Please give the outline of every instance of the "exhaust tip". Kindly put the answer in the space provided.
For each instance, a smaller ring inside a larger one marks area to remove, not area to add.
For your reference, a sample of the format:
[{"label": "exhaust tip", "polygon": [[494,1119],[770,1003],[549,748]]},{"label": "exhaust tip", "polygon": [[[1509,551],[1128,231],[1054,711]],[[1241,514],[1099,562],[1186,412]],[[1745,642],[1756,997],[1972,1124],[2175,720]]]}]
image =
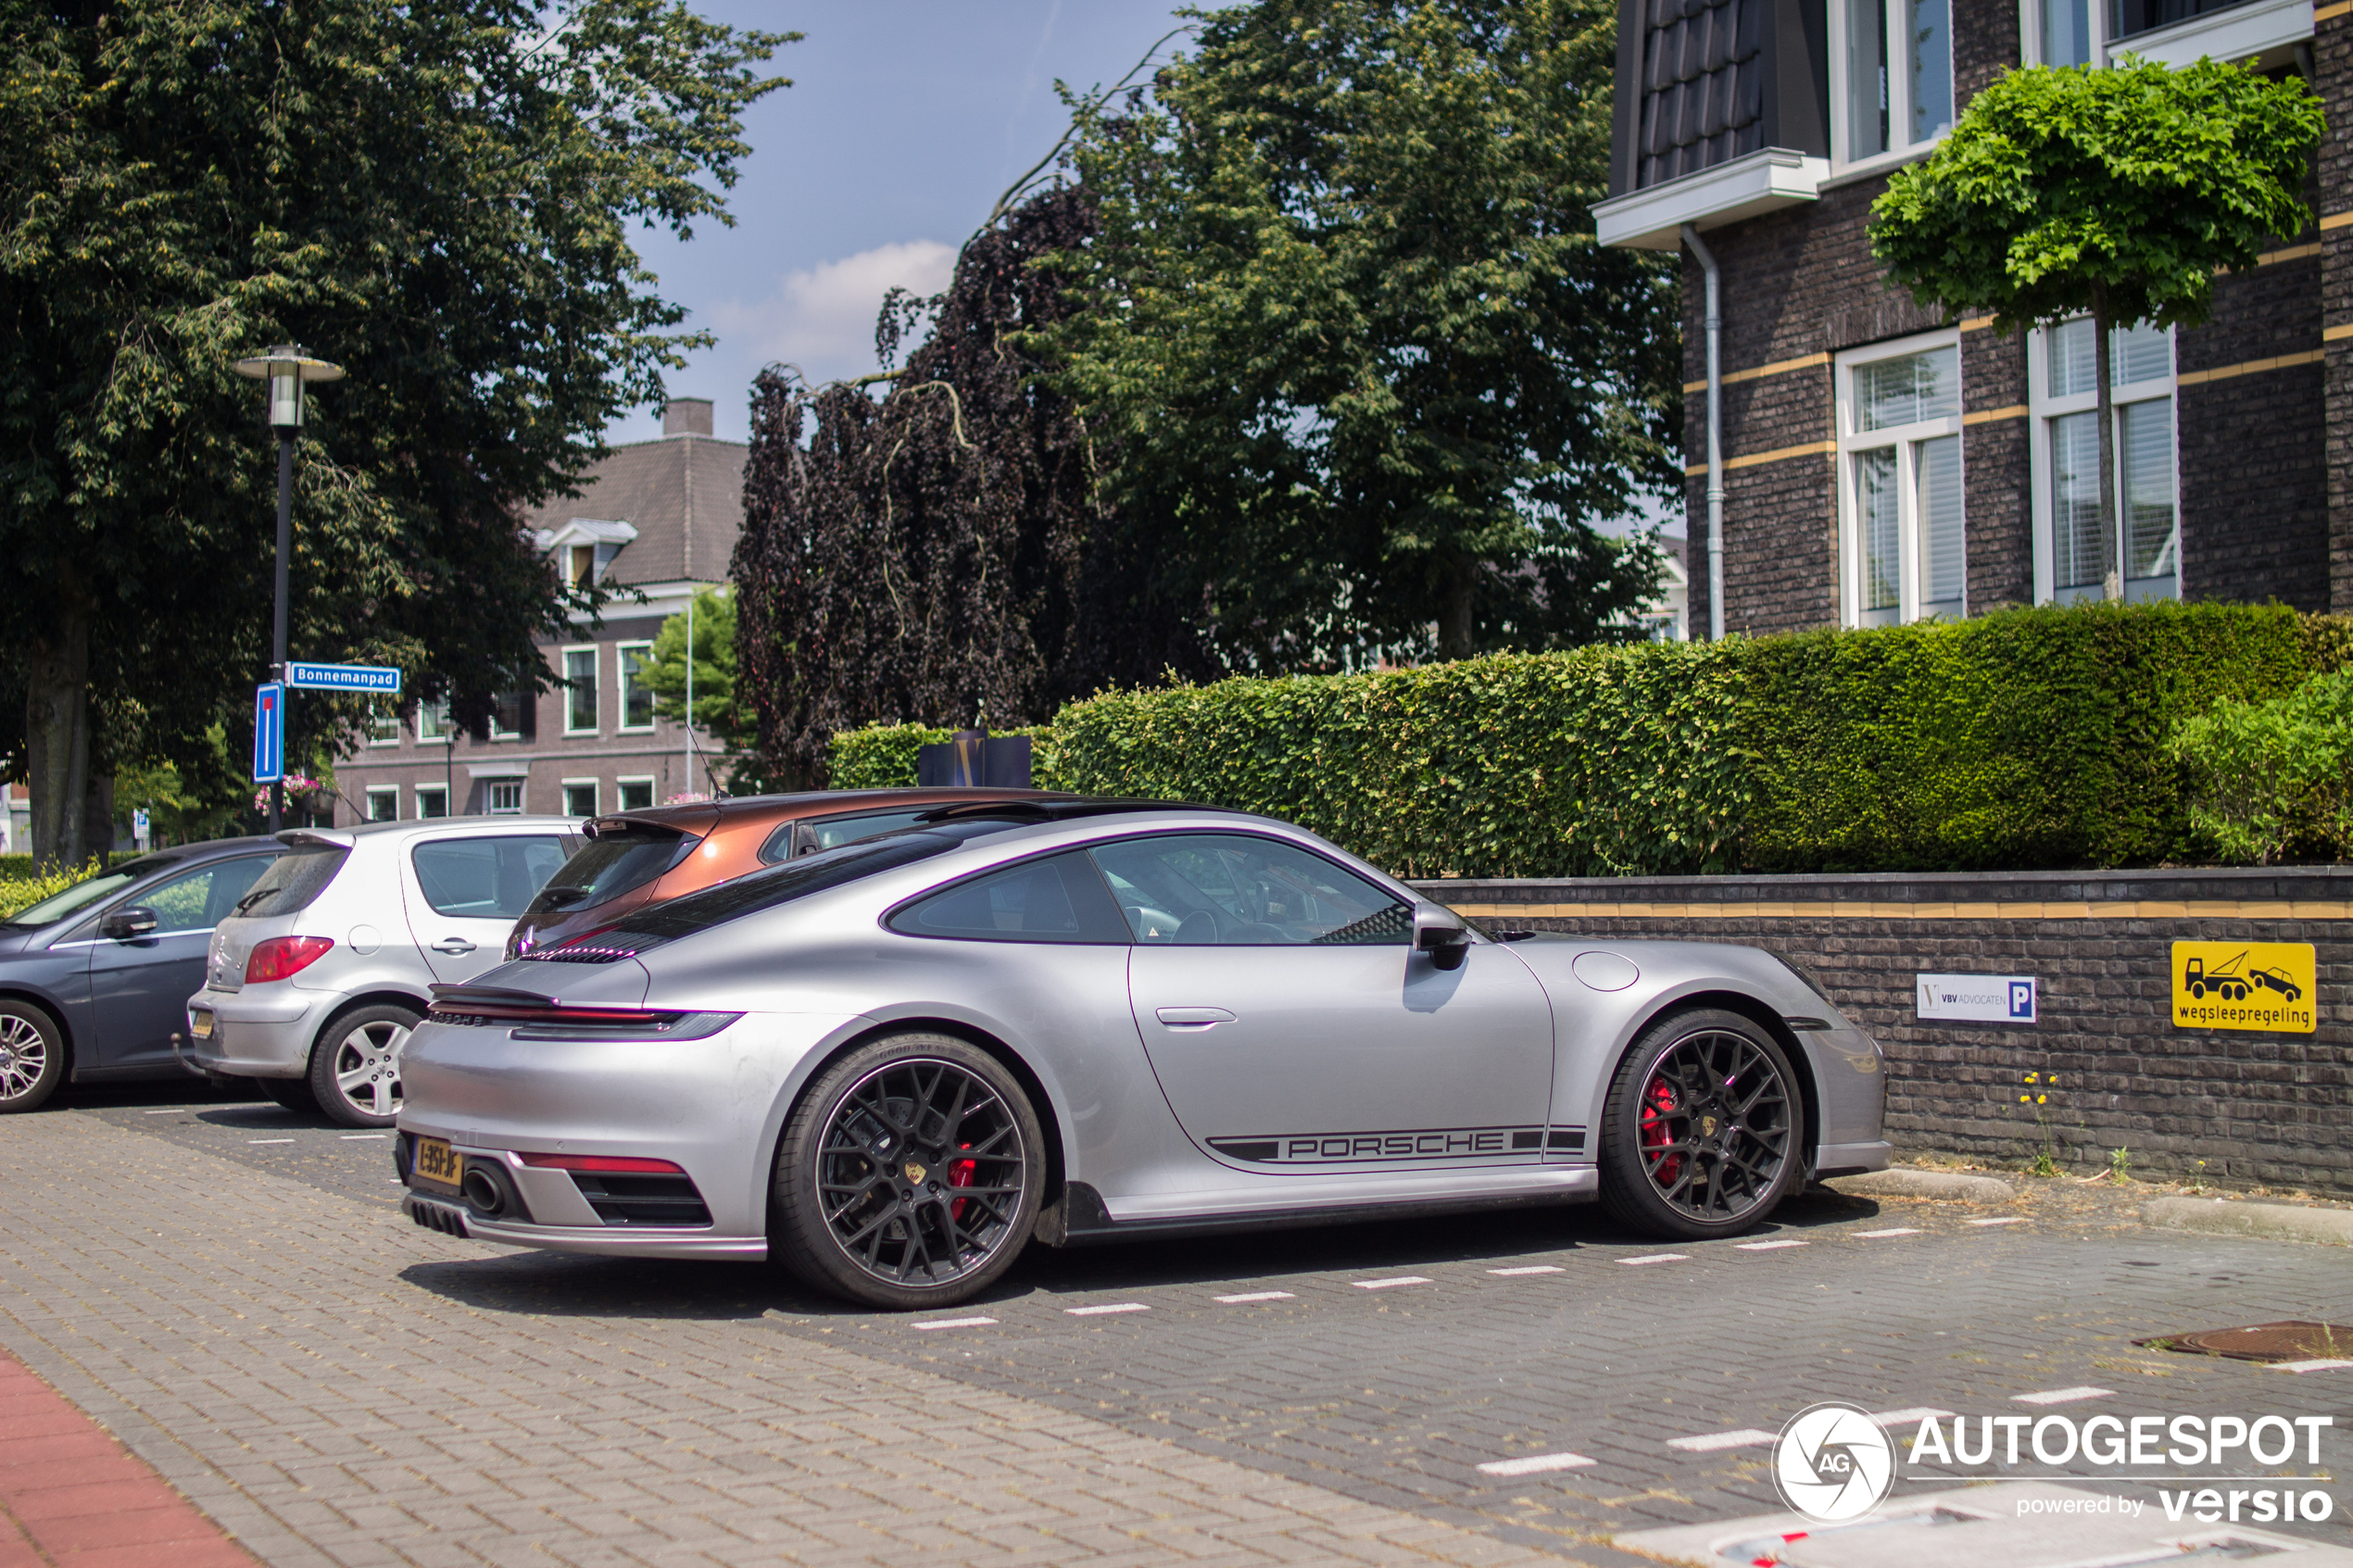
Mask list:
[{"label": "exhaust tip", "polygon": [[461,1190],[466,1200],[472,1207],[486,1215],[496,1216],[503,1210],[505,1200],[501,1186],[478,1167],[468,1170],[463,1178]]}]

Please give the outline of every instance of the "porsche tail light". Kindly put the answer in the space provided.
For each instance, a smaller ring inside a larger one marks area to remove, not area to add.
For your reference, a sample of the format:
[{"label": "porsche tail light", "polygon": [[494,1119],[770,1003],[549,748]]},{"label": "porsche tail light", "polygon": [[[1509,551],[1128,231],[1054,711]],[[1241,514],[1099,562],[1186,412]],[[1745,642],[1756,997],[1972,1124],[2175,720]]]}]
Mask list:
[{"label": "porsche tail light", "polygon": [[427,1015],[432,1021],[455,1024],[509,1028],[517,1041],[644,1041],[706,1038],[722,1031],[742,1016],[740,1012],[681,1011],[564,1004],[552,998],[524,998],[524,993],[449,985],[441,988]]},{"label": "porsche tail light", "polygon": [[315,963],[333,947],[333,939],[315,936],[275,936],[259,941],[249,952],[244,978],[245,984],[252,985],[286,980]]}]

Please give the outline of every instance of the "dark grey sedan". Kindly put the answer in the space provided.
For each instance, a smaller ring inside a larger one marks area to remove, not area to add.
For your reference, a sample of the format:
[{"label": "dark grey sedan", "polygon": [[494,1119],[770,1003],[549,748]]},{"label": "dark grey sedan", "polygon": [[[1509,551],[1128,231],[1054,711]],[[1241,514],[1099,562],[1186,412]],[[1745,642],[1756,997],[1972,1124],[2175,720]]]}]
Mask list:
[{"label": "dark grey sedan", "polygon": [[172,1036],[185,1027],[185,998],[202,985],[209,935],[286,847],[271,838],[236,838],[158,852],[108,869],[0,922],[0,1113],[33,1110],[62,1083],[182,1076]]}]

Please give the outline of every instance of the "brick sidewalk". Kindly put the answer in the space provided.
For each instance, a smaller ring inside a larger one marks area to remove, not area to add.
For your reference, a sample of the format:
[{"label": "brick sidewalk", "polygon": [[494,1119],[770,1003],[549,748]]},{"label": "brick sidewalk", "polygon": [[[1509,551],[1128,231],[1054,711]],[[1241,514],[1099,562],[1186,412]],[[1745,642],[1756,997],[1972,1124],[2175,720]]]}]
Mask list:
[{"label": "brick sidewalk", "polygon": [[0,1350],[0,1568],[254,1568],[254,1561],[147,1465],[6,1352]]},{"label": "brick sidewalk", "polygon": [[[76,1115],[11,1117],[0,1141],[0,1189],[10,1193],[10,1226],[0,1237],[0,1343],[103,1424],[270,1568],[498,1568],[528,1562],[589,1568],[734,1568],[739,1564],[1095,1564],[1452,1563],[1483,1568],[1564,1561],[1510,1541],[1202,1455],[1065,1411],[813,1341],[781,1337],[762,1322],[757,1271],[711,1269],[712,1288],[693,1314],[550,1308],[528,1313],[483,1310],[425,1285],[459,1282],[494,1249],[422,1231],[394,1213]],[[182,1544],[169,1568],[216,1568],[207,1549]],[[82,1553],[57,1568],[117,1568]]]}]

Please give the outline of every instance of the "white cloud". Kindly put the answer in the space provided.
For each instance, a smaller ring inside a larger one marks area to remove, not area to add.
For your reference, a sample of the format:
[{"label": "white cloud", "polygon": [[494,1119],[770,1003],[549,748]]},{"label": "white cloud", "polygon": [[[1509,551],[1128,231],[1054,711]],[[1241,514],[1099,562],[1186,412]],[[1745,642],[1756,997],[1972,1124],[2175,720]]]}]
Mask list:
[{"label": "white cloud", "polygon": [[896,285],[921,296],[943,292],[951,279],[956,250],[932,239],[886,245],[780,276],[769,299],[749,305],[732,301],[714,307],[710,315],[726,347],[754,353],[761,363],[780,362],[798,365],[812,383],[850,376],[875,370],[874,332],[884,295]]}]

